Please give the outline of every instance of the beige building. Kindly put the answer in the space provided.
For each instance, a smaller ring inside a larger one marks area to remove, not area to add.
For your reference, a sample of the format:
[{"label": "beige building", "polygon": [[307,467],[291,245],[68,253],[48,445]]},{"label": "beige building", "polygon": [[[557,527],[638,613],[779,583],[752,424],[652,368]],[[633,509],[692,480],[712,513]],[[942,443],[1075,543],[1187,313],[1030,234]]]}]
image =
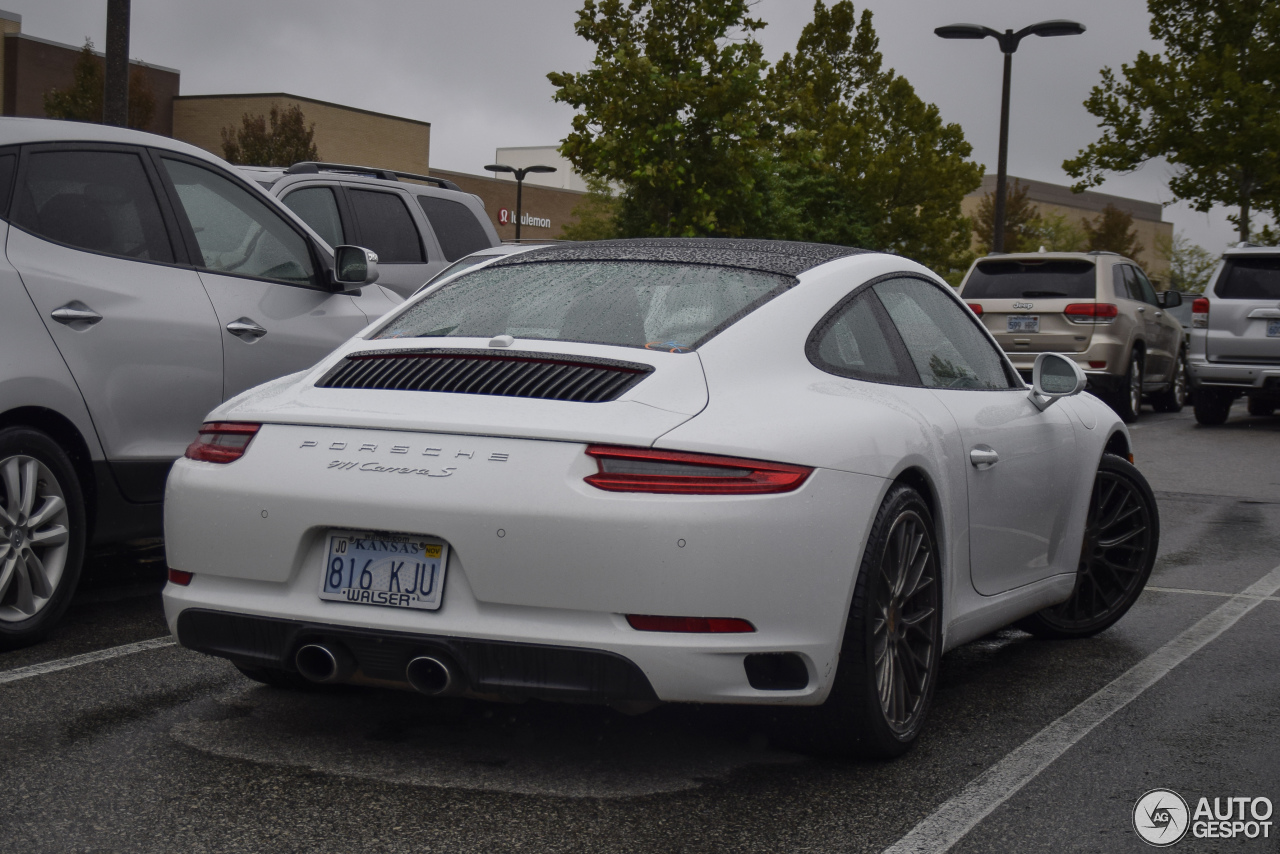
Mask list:
[{"label": "beige building", "polygon": [[[1163,207],[1159,204],[1090,191],[1075,194],[1069,187],[1009,176],[1008,183],[1011,192],[1015,180],[1028,189],[1027,199],[1044,215],[1061,215],[1078,227],[1081,219],[1095,220],[1108,204],[1132,215],[1134,222],[1134,230],[1143,250],[1134,260],[1139,262],[1154,280],[1167,277],[1168,263],[1158,250],[1158,241],[1172,240],[1173,225],[1162,220]],[[962,203],[962,213],[969,217],[975,217],[982,198],[996,189],[996,175],[985,175],[979,189],[965,197]]]},{"label": "beige building", "polygon": [[[573,211],[586,193],[579,190],[533,185],[527,179],[523,186],[521,239],[559,239],[565,226],[574,220]],[[500,238],[511,241],[515,236],[516,188],[514,180],[504,180],[437,169],[433,169],[430,175],[454,181],[463,191],[479,196]]]},{"label": "beige building", "polygon": [[314,124],[314,138],[321,160],[426,174],[429,168],[430,123],[394,116],[282,93],[177,96],[173,103],[173,136],[222,156],[222,129],[242,127],[243,115],[268,115],[273,105],[282,109],[295,105],[301,109],[308,125]]}]

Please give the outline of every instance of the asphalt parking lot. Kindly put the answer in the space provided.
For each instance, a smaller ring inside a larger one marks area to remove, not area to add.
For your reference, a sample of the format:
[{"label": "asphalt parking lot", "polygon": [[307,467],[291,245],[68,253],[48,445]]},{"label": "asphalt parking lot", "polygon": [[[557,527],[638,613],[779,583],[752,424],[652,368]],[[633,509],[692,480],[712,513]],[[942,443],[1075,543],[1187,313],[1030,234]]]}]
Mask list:
[{"label": "asphalt parking lot", "polygon": [[[864,764],[816,760],[779,749],[766,717],[750,709],[665,707],[634,718],[603,708],[531,703],[517,706],[428,700],[411,694],[365,691],[280,692],[250,683],[228,664],[159,642],[119,656],[119,648],[166,635],[159,599],[163,558],[157,549],[96,555],[76,603],[51,641],[0,656],[0,851],[471,851],[856,852],[953,850],[959,852],[1147,850],[1131,826],[1134,802],[1151,788],[1171,788],[1194,809],[1199,798],[1264,797],[1280,803],[1280,467],[1280,418],[1249,418],[1239,404],[1224,428],[1200,428],[1191,414],[1145,414],[1133,431],[1137,460],[1159,496],[1163,532],[1160,556],[1146,593],[1120,624],[1089,641],[1048,642],[1008,629],[946,655],[933,713],[918,748],[896,763]],[[1280,852],[1280,816],[1272,816],[1268,838],[1182,839],[1178,851]]]}]

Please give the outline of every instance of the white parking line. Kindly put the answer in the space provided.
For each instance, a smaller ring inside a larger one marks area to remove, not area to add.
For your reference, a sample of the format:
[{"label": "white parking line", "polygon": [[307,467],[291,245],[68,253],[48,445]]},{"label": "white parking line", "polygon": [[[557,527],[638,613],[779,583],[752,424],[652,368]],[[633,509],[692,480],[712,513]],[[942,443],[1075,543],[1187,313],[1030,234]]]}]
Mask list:
[{"label": "white parking line", "polygon": [[888,849],[883,854],[910,854],[947,851],[980,822],[1092,730],[1161,679],[1175,667],[1223,633],[1264,600],[1280,592],[1280,565],[1252,585],[1230,599],[1066,714],[1053,722],[967,785]]},{"label": "white parking line", "polygon": [[[1164,587],[1147,585],[1144,589],[1149,591],[1199,595],[1228,598],[1235,596],[1244,596],[1247,594],[1234,594],[1227,592],[1197,589]],[[1280,596],[1261,596],[1256,598],[1266,601],[1280,601]]]},{"label": "white parking line", "polygon": [[7,671],[0,672],[0,685],[83,665],[108,660],[144,651],[175,645],[175,640],[166,636],[100,650],[66,658],[32,665]]}]

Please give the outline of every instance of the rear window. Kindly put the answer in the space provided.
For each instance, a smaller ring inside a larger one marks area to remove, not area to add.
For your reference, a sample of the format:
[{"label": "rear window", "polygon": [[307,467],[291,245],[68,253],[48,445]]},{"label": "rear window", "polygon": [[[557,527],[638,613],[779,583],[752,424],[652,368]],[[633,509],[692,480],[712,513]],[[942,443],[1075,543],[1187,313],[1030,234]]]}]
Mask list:
[{"label": "rear window", "polygon": [[469,207],[459,202],[427,195],[417,195],[418,201],[428,219],[447,261],[452,261],[490,246],[490,238]]},{"label": "rear window", "polygon": [[414,304],[382,331],[376,338],[459,337],[492,337],[508,334],[516,338],[585,342],[674,351],[689,350],[795,283],[792,277],[733,268],[683,264],[615,261],[611,262],[546,262],[482,268],[463,274]]},{"label": "rear window", "polygon": [[1081,260],[1055,260],[1035,261],[1005,259],[979,262],[965,284],[962,295],[966,298],[1048,298],[1061,297],[1077,299],[1092,299],[1096,297],[1095,267],[1092,262]]},{"label": "rear window", "polygon": [[1280,257],[1260,257],[1227,259],[1224,268],[1215,288],[1215,295],[1221,298],[1234,299],[1247,299],[1280,300]]}]

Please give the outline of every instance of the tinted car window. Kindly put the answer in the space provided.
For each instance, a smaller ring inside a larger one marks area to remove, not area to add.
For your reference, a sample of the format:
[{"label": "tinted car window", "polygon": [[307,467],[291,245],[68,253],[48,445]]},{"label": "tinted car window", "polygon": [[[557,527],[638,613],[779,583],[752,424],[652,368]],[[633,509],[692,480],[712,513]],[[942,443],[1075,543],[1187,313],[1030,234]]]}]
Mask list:
[{"label": "tinted car window", "polygon": [[417,199],[427,217],[447,260],[452,261],[490,246],[489,237],[470,209],[465,205],[457,201],[426,195],[418,195]]},{"label": "tinted car window", "polygon": [[68,151],[32,153],[27,160],[13,216],[14,223],[40,236],[81,249],[143,260],[172,262],[174,258],[158,203],[141,161],[136,154],[124,152]]},{"label": "tinted car window", "polygon": [[16,155],[10,154],[0,155],[0,218],[3,218],[8,209],[8,204],[16,163]]},{"label": "tinted car window", "polygon": [[164,158],[162,162],[175,186],[202,255],[203,266],[212,271],[278,280],[298,284],[310,284],[314,278],[314,268],[306,240],[263,201],[229,179],[211,170],[186,162]]},{"label": "tinted car window", "polygon": [[817,328],[806,349],[811,362],[827,372],[862,380],[903,385],[920,385],[920,380],[901,343],[892,331],[892,324],[876,295],[868,289],[828,316]]},{"label": "tinted car window", "polygon": [[345,234],[334,191],[327,187],[313,187],[292,191],[281,200],[332,247],[348,244]]},{"label": "tinted car window", "polygon": [[1138,299],[1151,305],[1159,306],[1159,302],[1154,289],[1150,282],[1142,271],[1135,267],[1130,267],[1134,280],[1138,286],[1138,290],[1141,295]]},{"label": "tinted car window", "polygon": [[359,224],[362,244],[377,253],[379,263],[422,263],[425,259],[417,229],[408,209],[398,194],[363,190],[349,189],[348,194],[355,216]]},{"label": "tinted car window", "polygon": [[1092,262],[1081,260],[1048,260],[1043,261],[998,259],[978,262],[963,287],[964,298],[1038,298],[1059,297],[1092,299],[1096,296],[1095,267]]},{"label": "tinted car window", "polygon": [[901,278],[878,283],[874,288],[900,334],[923,384],[928,387],[974,389],[1004,389],[1012,387],[1000,356],[989,340],[979,331],[971,317],[935,285],[916,279]]},{"label": "tinted car window", "polygon": [[484,267],[461,275],[420,300],[389,324],[377,337],[492,337],[505,334],[518,338],[588,342],[673,351],[692,349],[724,325],[738,318],[796,282],[790,277],[732,268],[668,263],[624,262],[547,262]]},{"label": "tinted car window", "polygon": [[1280,300],[1280,257],[1259,257],[1257,258],[1231,258],[1227,259],[1214,291],[1217,297],[1230,299],[1249,299]]},{"label": "tinted car window", "polygon": [[1135,285],[1129,266],[1121,264],[1113,267],[1113,284],[1116,297],[1122,299],[1141,300],[1140,296],[1135,289]]}]

